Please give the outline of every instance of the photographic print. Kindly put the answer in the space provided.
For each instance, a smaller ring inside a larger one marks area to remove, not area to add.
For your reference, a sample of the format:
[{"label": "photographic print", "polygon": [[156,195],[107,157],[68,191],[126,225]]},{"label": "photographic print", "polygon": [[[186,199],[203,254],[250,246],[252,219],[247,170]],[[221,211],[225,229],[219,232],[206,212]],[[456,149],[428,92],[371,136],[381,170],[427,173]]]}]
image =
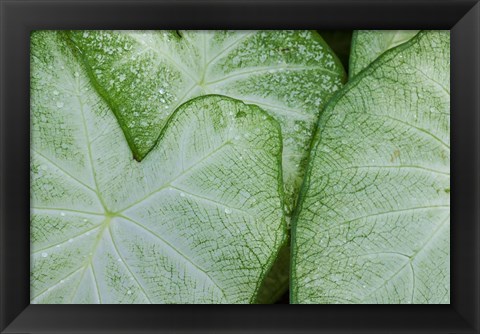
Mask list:
[{"label": "photographic print", "polygon": [[450,36],[448,31],[360,31],[340,32],[270,30],[266,31],[44,31],[31,33],[31,261],[30,284],[31,304],[268,304],[277,302],[303,304],[450,304]]}]

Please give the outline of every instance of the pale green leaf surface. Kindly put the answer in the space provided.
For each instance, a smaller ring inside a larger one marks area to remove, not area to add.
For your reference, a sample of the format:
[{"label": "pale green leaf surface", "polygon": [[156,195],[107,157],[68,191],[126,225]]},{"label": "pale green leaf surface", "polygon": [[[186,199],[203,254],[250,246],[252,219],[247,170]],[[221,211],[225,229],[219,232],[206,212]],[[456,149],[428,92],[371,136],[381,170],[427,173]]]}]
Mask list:
[{"label": "pale green leaf surface", "polygon": [[283,140],[283,168],[288,211],[292,208],[300,186],[311,140],[319,115],[325,104],[336,90],[340,88],[345,75],[342,66],[336,57],[319,35],[312,31],[138,31],[75,31],[69,33],[69,38],[88,68],[97,89],[116,115],[137,161],[143,159],[154,145],[163,127],[172,113],[179,105],[193,97],[208,94],[222,94],[259,106],[275,118],[281,124]]},{"label": "pale green leaf surface", "polygon": [[450,303],[450,74],[449,31],[421,32],[409,42],[385,53],[352,81],[332,100],[321,118],[297,212],[292,223],[293,227],[292,244],[293,257],[292,298],[294,303]]},{"label": "pale green leaf surface", "polygon": [[166,124],[157,145],[141,163],[134,160],[123,133],[113,113],[92,87],[90,81],[62,38],[56,32],[37,32],[32,35],[31,90],[32,136],[31,171],[31,303],[249,303],[255,300],[259,284],[268,271],[285,238],[281,160],[281,134],[277,123],[264,111],[236,100],[219,96],[208,96],[194,99],[182,105]]},{"label": "pale green leaf surface", "polygon": [[349,77],[352,78],[365,68],[382,54],[386,51],[406,42],[415,36],[420,31],[416,30],[359,30],[354,32],[352,39],[352,43],[349,66]]}]

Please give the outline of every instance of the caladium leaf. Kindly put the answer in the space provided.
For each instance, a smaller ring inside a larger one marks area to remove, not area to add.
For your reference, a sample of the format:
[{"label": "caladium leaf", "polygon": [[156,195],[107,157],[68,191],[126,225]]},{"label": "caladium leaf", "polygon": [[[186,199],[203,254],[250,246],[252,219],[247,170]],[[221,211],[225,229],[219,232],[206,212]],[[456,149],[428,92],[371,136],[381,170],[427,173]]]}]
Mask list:
[{"label": "caladium leaf", "polygon": [[31,303],[246,303],[255,301],[257,290],[285,239],[286,229],[282,203],[281,138],[279,124],[259,108],[223,96],[207,96],[194,99],[180,106],[164,125],[158,143],[141,163],[134,160],[118,122],[106,103],[98,96],[82,66],[77,61],[64,39],[54,32],[37,32],[32,35],[31,90],[32,131],[31,182],[31,252]]},{"label": "caladium leaf", "polygon": [[283,139],[283,164],[285,188],[287,197],[287,207],[291,209],[301,182],[312,135],[320,113],[324,105],[336,90],[340,88],[345,75],[341,64],[317,32],[310,31],[73,31],[68,34],[69,38],[87,67],[96,88],[115,114],[137,160],[143,159],[154,145],[163,127],[174,110],[190,98],[206,94],[222,94],[259,106],[275,118],[281,124]]},{"label": "caladium leaf", "polygon": [[450,213],[450,63],[448,31],[432,32],[421,32],[410,41],[385,53],[355,78],[333,98],[321,118],[299,203],[298,211],[293,220],[292,247],[293,255],[292,300],[298,303],[450,303],[450,265],[449,260]]},{"label": "caladium leaf", "polygon": [[365,68],[382,54],[386,51],[390,49],[406,42],[415,36],[418,32],[418,30],[360,30],[353,33],[349,67],[349,77],[352,78]]}]

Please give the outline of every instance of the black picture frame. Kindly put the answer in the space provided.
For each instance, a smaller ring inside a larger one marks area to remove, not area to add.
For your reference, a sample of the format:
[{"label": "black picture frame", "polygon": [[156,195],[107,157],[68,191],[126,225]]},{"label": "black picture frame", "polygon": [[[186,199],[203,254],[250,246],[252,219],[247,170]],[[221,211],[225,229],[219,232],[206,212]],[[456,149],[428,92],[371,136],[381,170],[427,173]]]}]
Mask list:
[{"label": "black picture frame", "polygon": [[[479,333],[480,308],[479,281],[479,239],[480,101],[480,5],[476,0],[447,1],[443,0],[420,1],[330,0],[191,1],[115,0],[0,0],[1,47],[0,116],[0,239],[0,333],[45,333],[76,332],[81,333],[133,332],[263,333],[343,332],[347,333],[364,332]],[[29,38],[31,30],[44,29],[170,29],[260,28],[265,29],[451,29],[451,107],[452,113],[451,208],[451,305],[312,305],[278,306],[255,305],[246,306],[190,305],[29,305],[29,288],[30,152],[29,107]]]}]

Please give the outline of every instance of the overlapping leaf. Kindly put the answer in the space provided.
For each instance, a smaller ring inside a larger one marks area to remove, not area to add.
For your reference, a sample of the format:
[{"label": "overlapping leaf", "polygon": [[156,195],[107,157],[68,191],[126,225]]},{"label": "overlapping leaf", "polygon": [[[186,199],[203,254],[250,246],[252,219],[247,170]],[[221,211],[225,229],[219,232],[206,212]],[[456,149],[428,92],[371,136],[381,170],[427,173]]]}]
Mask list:
[{"label": "overlapping leaf", "polygon": [[325,104],[335,91],[341,87],[344,76],[342,65],[317,33],[308,31],[94,31],[75,31],[68,34],[69,39],[88,68],[95,87],[114,112],[118,119],[136,159],[142,160],[155,144],[160,132],[174,110],[190,98],[206,94],[222,94],[259,106],[268,112],[281,124],[283,139],[283,166],[288,212],[292,208],[302,179],[306,157],[318,117]]},{"label": "overlapping leaf", "polygon": [[[160,135],[159,142],[141,163],[134,160],[121,128],[107,104],[100,98],[63,37],[53,32],[37,32],[32,35],[31,94],[32,127],[31,236],[32,243],[31,298],[33,303],[246,303],[254,301],[261,281],[269,269],[285,237],[281,164],[281,134],[277,123],[258,107],[220,96],[199,97],[183,104],[176,113],[159,124],[143,117],[148,127]],[[170,89],[165,98],[174,98]]]},{"label": "overlapping leaf", "polygon": [[293,227],[292,301],[299,303],[449,303],[450,299],[450,205],[450,74],[449,31],[420,33],[407,43],[385,53],[354,79],[332,100],[322,116]]},{"label": "overlapping leaf", "polygon": [[349,77],[352,78],[365,68],[382,54],[386,51],[406,42],[415,36],[418,32],[418,30],[359,30],[354,32],[352,39],[352,43],[349,66]]}]

